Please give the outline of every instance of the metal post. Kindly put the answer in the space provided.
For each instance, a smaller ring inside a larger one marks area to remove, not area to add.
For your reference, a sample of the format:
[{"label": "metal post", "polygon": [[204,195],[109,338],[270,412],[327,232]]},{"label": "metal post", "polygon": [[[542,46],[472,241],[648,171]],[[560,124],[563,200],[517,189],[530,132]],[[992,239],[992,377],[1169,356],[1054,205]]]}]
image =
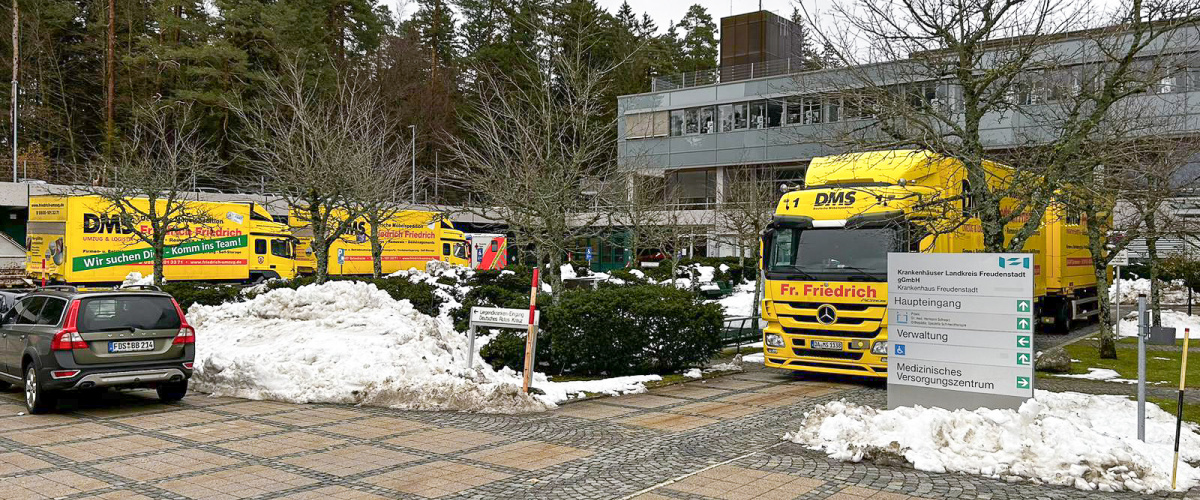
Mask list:
[{"label": "metal post", "polygon": [[1137,365],[1138,369],[1137,394],[1137,438],[1141,441],[1145,442],[1145,340],[1148,329],[1146,313],[1146,298],[1145,294],[1139,294],[1138,299],[1138,361]]},{"label": "metal post", "polygon": [[468,354],[467,352],[468,361],[467,366],[469,370],[472,368],[473,362],[474,352],[474,348],[476,336],[476,327],[472,324],[469,329],[469,333]]},{"label": "metal post", "polygon": [[12,46],[13,64],[11,84],[12,132],[12,165],[13,183],[18,182],[18,165],[17,161],[18,153],[18,95],[19,43],[19,17],[18,4],[17,0],[13,0],[12,5],[12,20],[13,24],[12,29]]},{"label": "metal post", "polygon": [[415,138],[415,125],[409,125],[411,132],[411,141],[412,171],[411,185],[412,184],[411,202],[415,205],[416,197],[416,161]]},{"label": "metal post", "polygon": [[1121,319],[1120,308],[1120,300],[1121,294],[1120,290],[1121,274],[1121,266],[1115,266],[1115,274],[1116,296],[1114,302],[1115,313],[1116,317],[1115,322],[1116,327],[1119,333],[1119,327]]}]

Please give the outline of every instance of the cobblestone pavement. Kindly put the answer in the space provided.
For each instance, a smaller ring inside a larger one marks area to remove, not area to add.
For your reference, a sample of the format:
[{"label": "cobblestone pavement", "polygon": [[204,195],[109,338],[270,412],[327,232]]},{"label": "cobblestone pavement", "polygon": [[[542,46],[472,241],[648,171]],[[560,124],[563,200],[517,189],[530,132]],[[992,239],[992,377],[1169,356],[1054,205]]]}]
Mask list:
[{"label": "cobblestone pavement", "polygon": [[414,412],[329,405],[295,405],[190,395],[180,405],[160,405],[149,391],[110,393],[98,400],[65,401],[62,415],[23,416],[19,392],[0,393],[0,499],[256,499],[581,498],[694,499],[875,499],[933,498],[1056,499],[1108,497],[1134,498],[1134,494],[1100,494],[1021,483],[1012,484],[966,475],[925,473],[898,465],[838,462],[779,439],[783,432],[796,428],[806,407],[838,397],[883,406],[886,395],[879,385],[795,379],[788,374],[759,370],[707,381],[655,389],[652,393],[572,403],[552,412],[526,415],[492,415],[442,412]]}]

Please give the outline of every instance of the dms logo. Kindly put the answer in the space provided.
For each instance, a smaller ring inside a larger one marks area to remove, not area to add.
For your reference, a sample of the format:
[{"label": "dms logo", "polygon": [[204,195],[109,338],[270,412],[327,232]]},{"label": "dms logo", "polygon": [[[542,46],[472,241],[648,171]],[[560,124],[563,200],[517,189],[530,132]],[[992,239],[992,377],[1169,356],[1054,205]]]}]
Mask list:
[{"label": "dms logo", "polygon": [[1015,267],[1019,267],[1027,269],[1030,267],[1030,258],[1026,257],[1025,258],[1015,257],[1010,258],[1000,257],[999,260],[999,268]]},{"label": "dms logo", "polygon": [[132,224],[125,224],[120,215],[93,214],[85,213],[83,216],[83,233],[88,234],[104,233],[113,234],[131,234],[134,230]]},{"label": "dms logo", "polygon": [[845,206],[849,206],[854,204],[856,200],[854,191],[837,191],[830,193],[817,193],[813,205],[815,207]]}]

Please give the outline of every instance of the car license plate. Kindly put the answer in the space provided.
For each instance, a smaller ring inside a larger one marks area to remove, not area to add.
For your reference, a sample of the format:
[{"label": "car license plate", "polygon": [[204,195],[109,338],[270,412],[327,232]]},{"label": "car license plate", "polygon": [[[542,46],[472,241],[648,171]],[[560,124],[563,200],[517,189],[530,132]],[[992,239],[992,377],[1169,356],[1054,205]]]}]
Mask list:
[{"label": "car license plate", "polygon": [[843,346],[843,343],[838,341],[821,341],[815,340],[810,342],[811,347],[815,349],[838,350],[842,350]]},{"label": "car license plate", "polygon": [[109,343],[109,352],[113,353],[130,352],[149,351],[154,349],[155,345],[154,340],[139,340],[135,341],[115,341]]}]

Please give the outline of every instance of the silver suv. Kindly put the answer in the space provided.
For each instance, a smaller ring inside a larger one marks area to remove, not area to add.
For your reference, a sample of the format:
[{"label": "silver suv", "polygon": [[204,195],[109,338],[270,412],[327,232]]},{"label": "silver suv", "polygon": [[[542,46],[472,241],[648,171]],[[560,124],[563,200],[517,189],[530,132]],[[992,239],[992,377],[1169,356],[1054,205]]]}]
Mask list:
[{"label": "silver suv", "polygon": [[58,392],[107,387],[154,387],[162,401],[173,402],[184,398],[193,369],[195,350],[195,334],[178,304],[170,295],[147,287],[97,292],[78,292],[72,287],[47,287],[23,296],[0,320],[0,390],[16,383],[24,387],[26,404],[30,413],[44,413],[55,410]]}]

